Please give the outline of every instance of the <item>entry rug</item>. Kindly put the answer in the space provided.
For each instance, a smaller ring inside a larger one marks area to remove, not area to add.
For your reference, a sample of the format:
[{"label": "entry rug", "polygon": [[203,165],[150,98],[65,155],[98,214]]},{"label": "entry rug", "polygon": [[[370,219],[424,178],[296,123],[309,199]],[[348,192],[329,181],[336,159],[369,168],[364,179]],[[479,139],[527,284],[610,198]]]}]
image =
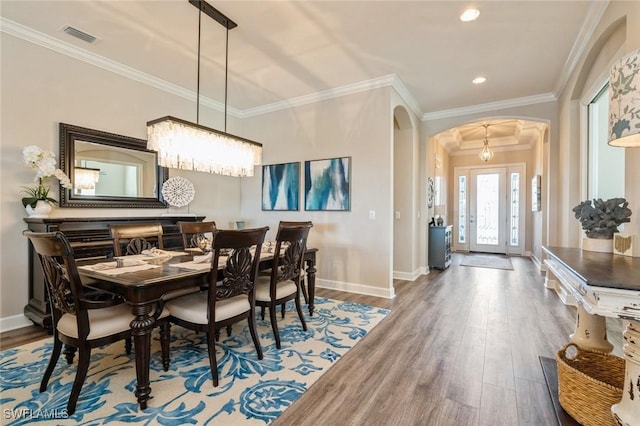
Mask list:
[{"label": "entry rug", "polygon": [[316,297],[314,317],[305,316],[309,331],[303,332],[292,302],[288,303],[285,320],[278,311],[278,323],[282,344],[281,350],[276,348],[267,311],[263,322],[258,311],[258,332],[265,358],[258,361],[246,321],[235,324],[230,338],[223,329],[216,349],[220,378],[219,387],[213,387],[208,359],[205,335],[171,325],[171,366],[167,373],[162,368],[158,329],[153,331],[150,376],[152,391],[147,410],[139,411],[134,393],[136,384],[134,355],[126,355],[123,341],[93,350],[88,375],[81,392],[75,413],[67,419],[66,406],[76,372],[77,354],[73,365],[67,366],[63,353],[44,393],[39,393],[39,385],[48,361],[52,345],[50,338],[0,352],[0,400],[3,424],[18,425],[34,423],[64,425],[132,424],[149,425],[155,424],[170,425],[194,424],[203,425],[264,425],[274,420],[322,375],[387,315],[390,311],[365,305]]},{"label": "entry rug", "polygon": [[513,266],[509,257],[497,255],[491,255],[472,254],[468,255],[464,255],[464,259],[460,262],[460,266],[480,267],[493,269],[514,270]]}]

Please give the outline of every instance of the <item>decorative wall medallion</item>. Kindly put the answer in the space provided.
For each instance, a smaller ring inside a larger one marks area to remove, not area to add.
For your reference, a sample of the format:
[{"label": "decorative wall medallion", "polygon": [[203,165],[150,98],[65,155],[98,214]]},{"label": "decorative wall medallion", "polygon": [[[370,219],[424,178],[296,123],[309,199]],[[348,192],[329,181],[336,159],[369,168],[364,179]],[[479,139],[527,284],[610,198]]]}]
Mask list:
[{"label": "decorative wall medallion", "polygon": [[162,186],[162,195],[169,205],[176,207],[182,207],[187,205],[194,199],[195,191],[193,184],[187,179],[180,176],[169,178]]}]

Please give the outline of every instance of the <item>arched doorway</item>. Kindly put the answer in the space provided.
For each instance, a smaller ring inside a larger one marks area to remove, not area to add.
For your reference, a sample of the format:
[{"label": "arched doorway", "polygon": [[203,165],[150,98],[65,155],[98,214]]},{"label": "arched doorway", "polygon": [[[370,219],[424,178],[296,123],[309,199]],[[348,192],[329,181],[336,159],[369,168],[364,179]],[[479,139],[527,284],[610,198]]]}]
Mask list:
[{"label": "arched doorway", "polygon": [[[433,141],[445,150],[447,157],[448,170],[444,172],[450,183],[446,200],[447,223],[453,225],[453,249],[459,251],[478,251],[529,256],[535,252],[540,243],[539,227],[533,225],[542,223],[543,212],[532,207],[532,185],[534,180],[539,180],[544,173],[542,151],[542,145],[548,130],[548,123],[528,118],[488,117],[475,121],[461,124],[434,136]],[[495,185],[493,192],[486,191],[495,197],[484,204],[480,200],[482,190],[489,188],[492,181]],[[484,161],[479,155],[485,144],[485,139],[493,155]]]},{"label": "arched doorway", "polygon": [[417,231],[418,225],[417,205],[418,193],[418,177],[419,161],[417,138],[417,132],[407,110],[402,106],[395,106],[393,113],[393,227],[393,241],[392,268],[394,279],[413,280],[417,278],[419,274],[418,251],[419,235]]}]

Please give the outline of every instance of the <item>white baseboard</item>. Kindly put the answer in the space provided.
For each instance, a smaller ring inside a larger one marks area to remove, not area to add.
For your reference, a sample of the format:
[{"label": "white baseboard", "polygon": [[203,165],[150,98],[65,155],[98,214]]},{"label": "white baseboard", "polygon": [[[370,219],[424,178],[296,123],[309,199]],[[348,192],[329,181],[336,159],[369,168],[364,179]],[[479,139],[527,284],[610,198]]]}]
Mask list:
[{"label": "white baseboard", "polygon": [[403,272],[399,271],[393,271],[393,276],[392,274],[393,279],[404,280],[409,281],[413,281],[418,278],[421,274],[421,272],[419,268],[412,273]]},{"label": "white baseboard", "polygon": [[420,267],[420,274],[423,275],[428,275],[430,272],[429,268],[425,266],[421,266],[423,267]]},{"label": "white baseboard", "polygon": [[545,272],[546,270],[546,265],[539,260],[541,259],[539,259],[532,254],[529,256],[531,260],[540,272]]},{"label": "white baseboard", "polygon": [[4,332],[26,327],[33,325],[33,322],[29,320],[26,316],[22,314],[12,316],[8,317],[0,318],[0,332]]},{"label": "white baseboard", "polygon": [[395,297],[395,291],[393,287],[389,288],[380,288],[361,284],[342,282],[316,278],[316,287],[347,292],[391,299]]}]

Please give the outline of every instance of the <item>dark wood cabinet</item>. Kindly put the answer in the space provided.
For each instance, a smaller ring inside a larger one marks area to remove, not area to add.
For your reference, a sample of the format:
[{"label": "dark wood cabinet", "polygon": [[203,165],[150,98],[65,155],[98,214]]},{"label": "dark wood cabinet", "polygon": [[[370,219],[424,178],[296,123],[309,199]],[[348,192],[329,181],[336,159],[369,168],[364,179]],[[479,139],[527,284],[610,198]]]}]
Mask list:
[{"label": "dark wood cabinet", "polygon": [[[74,218],[24,218],[29,230],[37,232],[52,232],[59,231],[64,233],[70,241],[77,259],[98,258],[108,258],[113,256],[113,245],[109,227],[113,224],[133,224],[160,223],[163,228],[163,241],[165,249],[178,249],[182,247],[182,239],[178,225],[178,221],[202,221],[204,216],[152,216],[150,217],[119,217],[97,218],[86,217]],[[29,301],[24,310],[25,316],[35,323],[51,331],[52,323],[42,268],[33,248],[29,242],[28,260],[29,270]]]},{"label": "dark wood cabinet", "polygon": [[451,263],[451,249],[452,227],[451,225],[449,226],[430,226],[429,229],[428,256],[428,263],[430,268],[446,269]]}]

